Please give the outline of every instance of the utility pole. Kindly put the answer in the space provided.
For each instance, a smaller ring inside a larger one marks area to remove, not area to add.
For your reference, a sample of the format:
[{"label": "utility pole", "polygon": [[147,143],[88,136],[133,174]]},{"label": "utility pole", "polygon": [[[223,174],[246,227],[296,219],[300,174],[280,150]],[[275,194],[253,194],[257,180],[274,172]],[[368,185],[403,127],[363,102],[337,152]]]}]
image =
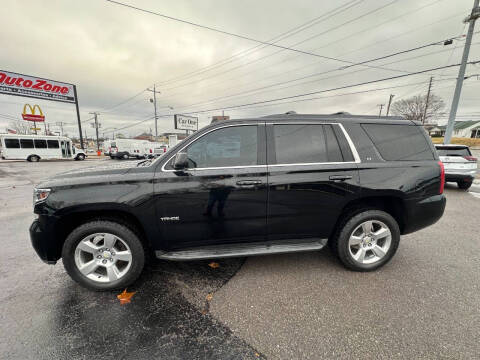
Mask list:
[{"label": "utility pole", "polygon": [[56,125],[60,127],[61,131],[61,136],[63,136],[63,124],[66,124],[63,122],[56,122]]},{"label": "utility pole", "polygon": [[387,108],[386,115],[387,117],[389,114],[389,112],[392,101],[394,96],[395,96],[394,94],[390,94],[390,95]]},{"label": "utility pole", "polygon": [[433,81],[433,77],[434,76],[430,77],[429,85],[427,94],[425,104],[424,113],[422,119],[422,124],[426,124],[425,123],[427,112],[430,96],[432,83]]},{"label": "utility pole", "polygon": [[154,105],[154,109],[155,127],[155,141],[158,141],[158,124],[157,126],[158,119],[157,114],[157,110],[156,93],[161,94],[161,92],[159,90],[157,93],[155,83],[153,86],[153,90],[148,88],[147,87],[147,91],[149,91],[153,92],[153,99],[150,99],[150,103],[151,101]]},{"label": "utility pole", "polygon": [[449,118],[444,139],[444,144],[450,143],[452,137],[454,126],[458,105],[463,83],[467,63],[474,30],[475,22],[480,16],[479,0],[474,0],[474,5],[472,10],[470,16],[465,19],[464,22],[468,22],[469,26],[463,52],[462,61],[460,67],[453,99],[450,111]]},{"label": "utility pole", "polygon": [[98,122],[98,117],[97,119],[98,113],[96,112],[89,113],[94,115],[94,124],[92,124],[96,131],[96,135],[97,151],[99,151],[99,134],[98,129],[100,125]]},{"label": "utility pole", "polygon": [[378,104],[377,106],[381,107],[380,108],[379,113],[379,117],[381,117],[382,110],[385,105],[386,104]]}]

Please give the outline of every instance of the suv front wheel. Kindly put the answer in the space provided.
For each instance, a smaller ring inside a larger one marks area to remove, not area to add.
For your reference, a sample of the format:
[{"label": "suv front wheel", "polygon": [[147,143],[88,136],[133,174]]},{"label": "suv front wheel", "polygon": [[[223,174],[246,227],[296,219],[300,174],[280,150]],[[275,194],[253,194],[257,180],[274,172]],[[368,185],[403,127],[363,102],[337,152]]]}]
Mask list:
[{"label": "suv front wheel", "polygon": [[386,264],[393,256],[398,248],[400,237],[400,232],[398,224],[394,218],[389,214],[383,211],[377,210],[367,210],[346,218],[340,226],[339,230],[336,235],[332,240],[333,250],[345,266],[349,269],[356,271],[372,271]]},{"label": "suv front wheel", "polygon": [[77,227],[67,238],[63,246],[62,258],[65,269],[72,278],[81,285],[87,288],[99,291],[121,289],[125,288],[134,282],[142,272],[145,261],[145,251],[139,238],[132,230],[118,223],[110,221],[92,221]]}]

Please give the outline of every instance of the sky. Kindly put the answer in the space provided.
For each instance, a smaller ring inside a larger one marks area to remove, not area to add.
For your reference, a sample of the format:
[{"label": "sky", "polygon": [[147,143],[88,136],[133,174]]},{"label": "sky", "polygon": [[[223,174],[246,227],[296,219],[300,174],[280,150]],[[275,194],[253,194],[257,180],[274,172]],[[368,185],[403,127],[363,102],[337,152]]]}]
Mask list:
[{"label": "sky", "polygon": [[[447,116],[453,95],[458,66],[359,86],[354,84],[398,76],[460,62],[467,28],[463,20],[471,11],[473,0],[220,0],[187,1],[124,0],[126,4],[227,32],[297,50],[295,51],[264,44],[142,12],[102,0],[20,0],[2,2],[2,30],[0,34],[0,69],[76,84],[83,130],[91,137],[94,133],[90,112],[99,112],[100,135],[111,136],[113,129],[127,136],[134,136],[154,129],[152,93],[146,90],[155,84],[157,91],[158,133],[174,131],[173,113],[198,116],[200,127],[207,125],[213,115],[227,114],[232,118],[244,118],[295,111],[299,113],[329,113],[344,111],[354,114],[379,114],[379,104],[387,104],[391,93],[394,101],[427,93],[429,78],[433,76],[433,92],[445,101]],[[79,136],[75,105],[0,94],[0,132],[4,132],[14,118],[20,121],[24,103],[39,104],[52,130],[58,130],[57,122],[64,122],[64,132],[70,136]],[[465,80],[457,120],[479,119],[480,69],[479,65],[468,65],[466,75],[473,75]],[[438,44],[345,69],[345,66],[459,36],[451,45]],[[477,24],[469,57],[469,61],[480,60],[480,24]],[[445,116],[438,119],[439,123],[447,122]]]}]

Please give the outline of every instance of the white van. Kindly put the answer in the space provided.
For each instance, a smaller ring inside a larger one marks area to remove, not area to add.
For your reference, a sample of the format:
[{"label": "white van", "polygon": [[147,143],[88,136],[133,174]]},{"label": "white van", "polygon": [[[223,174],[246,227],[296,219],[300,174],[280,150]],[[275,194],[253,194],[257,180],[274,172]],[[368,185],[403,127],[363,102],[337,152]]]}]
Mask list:
[{"label": "white van", "polygon": [[117,139],[110,142],[110,158],[115,159],[113,158],[120,159],[127,159],[131,157],[142,158],[143,156],[143,150],[144,144],[147,140],[123,139]]},{"label": "white van", "polygon": [[70,138],[59,136],[22,135],[10,134],[0,134],[0,157],[5,160],[16,159],[23,159],[32,162],[37,162],[41,159],[67,159],[84,160],[87,156],[84,151],[73,146]]}]

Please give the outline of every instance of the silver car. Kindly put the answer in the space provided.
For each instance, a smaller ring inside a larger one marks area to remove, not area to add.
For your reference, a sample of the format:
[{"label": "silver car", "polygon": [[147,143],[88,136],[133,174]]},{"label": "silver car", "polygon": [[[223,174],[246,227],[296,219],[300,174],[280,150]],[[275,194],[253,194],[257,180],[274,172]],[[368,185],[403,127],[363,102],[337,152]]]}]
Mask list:
[{"label": "silver car", "polygon": [[459,188],[467,190],[471,186],[477,172],[477,158],[473,157],[469,147],[465,145],[449,144],[443,144],[439,145],[435,145],[438,154],[441,161],[444,165],[445,171],[445,182],[457,182]]}]

